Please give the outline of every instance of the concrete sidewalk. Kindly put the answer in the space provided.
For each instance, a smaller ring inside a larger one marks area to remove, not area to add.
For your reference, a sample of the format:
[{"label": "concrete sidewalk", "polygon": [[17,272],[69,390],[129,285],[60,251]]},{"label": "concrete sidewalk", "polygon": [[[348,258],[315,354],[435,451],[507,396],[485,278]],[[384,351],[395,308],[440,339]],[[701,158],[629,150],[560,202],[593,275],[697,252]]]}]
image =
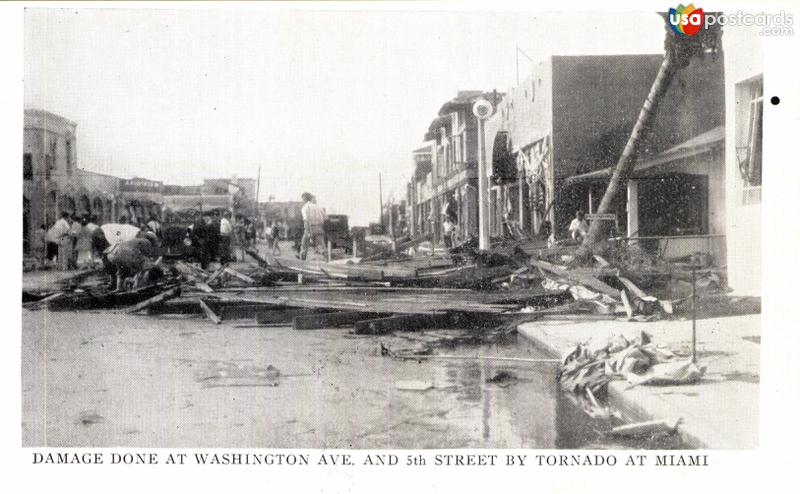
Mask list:
[{"label": "concrete sidewalk", "polygon": [[[699,320],[697,324],[697,338],[698,364],[708,367],[704,378],[698,384],[675,386],[640,386],[629,389],[626,381],[612,381],[609,386],[609,405],[620,410],[628,421],[640,421],[667,418],[683,418],[679,430],[686,444],[692,447],[716,449],[749,449],[758,447],[759,402],[760,392],[760,314]],[[523,324],[518,329],[520,333],[554,356],[563,357],[577,344],[595,338],[604,341],[611,335],[620,334],[632,340],[642,330],[651,335],[654,343],[681,354],[691,355],[691,321],[663,321],[642,323],[622,321],[576,322],[568,321],[542,321]]]}]

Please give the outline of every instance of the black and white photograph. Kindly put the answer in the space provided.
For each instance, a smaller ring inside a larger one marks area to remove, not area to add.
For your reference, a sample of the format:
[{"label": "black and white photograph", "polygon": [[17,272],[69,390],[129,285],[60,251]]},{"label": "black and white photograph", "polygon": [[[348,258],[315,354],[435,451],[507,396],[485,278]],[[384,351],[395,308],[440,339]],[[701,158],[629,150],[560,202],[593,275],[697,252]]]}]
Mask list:
[{"label": "black and white photograph", "polygon": [[[762,198],[770,197],[769,182],[797,161],[769,151],[773,115],[797,107],[797,80],[789,93],[773,91],[766,59],[773,47],[797,38],[796,13],[784,4],[642,3],[640,10],[498,8],[421,2],[392,4],[152,2],[121,4],[27,3],[21,11],[21,102],[7,109],[19,125],[9,144],[22,162],[21,266],[14,264],[8,290],[14,298],[20,266],[22,295],[19,352],[20,446],[39,463],[60,463],[72,451],[198,449],[200,464],[230,462],[221,450],[237,450],[241,464],[318,464],[313,451],[388,452],[366,461],[392,463],[397,451],[412,450],[439,466],[474,466],[505,450],[543,450],[539,466],[578,466],[626,450],[662,452],[654,459],[663,466],[703,466],[708,452],[762,449],[763,397],[777,391],[762,387],[762,310],[762,263],[775,252],[762,247]],[[796,243],[795,207],[782,209],[785,241]],[[793,327],[764,327],[764,337]],[[9,161],[7,182],[19,181]]]}]

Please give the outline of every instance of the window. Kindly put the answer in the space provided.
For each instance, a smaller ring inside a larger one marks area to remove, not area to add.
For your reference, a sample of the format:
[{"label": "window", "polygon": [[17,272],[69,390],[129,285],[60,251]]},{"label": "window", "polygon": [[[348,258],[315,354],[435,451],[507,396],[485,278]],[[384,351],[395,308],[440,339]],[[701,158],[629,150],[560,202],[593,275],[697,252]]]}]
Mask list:
[{"label": "window", "polygon": [[761,202],[762,169],[763,108],[763,78],[758,79],[737,85],[737,120],[737,158],[741,177],[743,181],[743,204],[757,204]]},{"label": "window", "polygon": [[31,153],[23,153],[23,179],[33,179],[33,174],[32,157]]},{"label": "window", "polygon": [[52,171],[56,169],[56,164],[57,142],[55,137],[52,137],[50,144],[50,150],[48,154],[46,154],[45,159],[46,177],[50,178]]},{"label": "window", "polygon": [[72,140],[68,137],[66,140],[66,172],[68,175],[72,173],[73,164],[72,155]]}]

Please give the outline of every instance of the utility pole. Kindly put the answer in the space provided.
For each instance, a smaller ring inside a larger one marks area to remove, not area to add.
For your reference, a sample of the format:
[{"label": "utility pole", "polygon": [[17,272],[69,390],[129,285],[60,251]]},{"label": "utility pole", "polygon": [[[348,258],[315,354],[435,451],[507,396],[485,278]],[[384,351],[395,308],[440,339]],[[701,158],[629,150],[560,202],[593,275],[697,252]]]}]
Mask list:
[{"label": "utility pole", "polygon": [[379,174],[379,199],[380,205],[379,222],[381,226],[384,226],[383,219],[383,211],[382,190],[382,181],[380,171]]},{"label": "utility pole", "polygon": [[473,114],[477,117],[478,123],[478,176],[479,222],[479,250],[486,250],[490,249],[489,219],[488,180],[487,172],[484,122],[493,114],[493,108],[490,102],[480,99],[473,104]]},{"label": "utility pole", "polygon": [[254,218],[258,218],[259,214],[258,207],[258,199],[260,190],[261,170],[261,164],[259,164],[258,169],[256,189],[255,193],[254,202]]}]

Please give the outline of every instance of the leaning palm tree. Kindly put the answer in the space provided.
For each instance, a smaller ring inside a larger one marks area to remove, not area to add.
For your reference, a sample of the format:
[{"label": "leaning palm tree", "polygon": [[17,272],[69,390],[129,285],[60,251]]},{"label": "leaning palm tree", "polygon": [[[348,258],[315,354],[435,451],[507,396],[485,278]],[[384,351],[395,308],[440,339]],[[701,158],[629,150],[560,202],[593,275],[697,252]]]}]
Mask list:
[{"label": "leaning palm tree", "polygon": [[[679,71],[689,65],[692,60],[717,51],[722,32],[718,25],[701,28],[696,34],[689,36],[676,33],[670,26],[665,15],[665,56],[627,142],[613,172],[608,186],[597,210],[597,214],[604,214],[610,211],[618,194],[623,190],[634,168],[641,147],[651,128],[659,107],[671,83]],[[608,235],[608,222],[593,221],[583,243],[576,253],[576,261],[580,263],[588,261],[599,241]]]}]

